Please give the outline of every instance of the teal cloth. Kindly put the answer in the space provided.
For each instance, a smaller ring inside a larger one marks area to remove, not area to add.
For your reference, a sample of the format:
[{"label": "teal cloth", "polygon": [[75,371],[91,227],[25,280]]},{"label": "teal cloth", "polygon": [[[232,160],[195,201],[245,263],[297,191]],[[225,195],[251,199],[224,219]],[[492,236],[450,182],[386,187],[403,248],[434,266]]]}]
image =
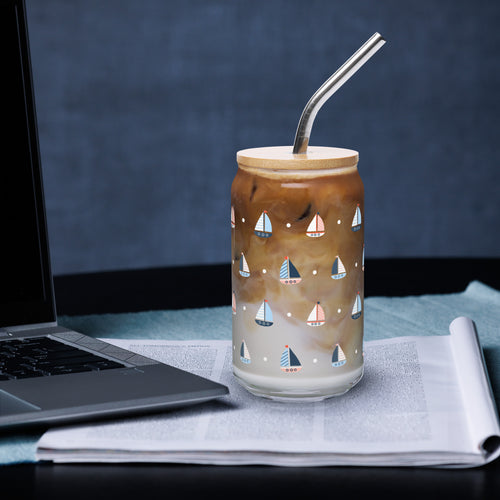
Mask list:
[{"label": "teal cloth", "polygon": [[[459,316],[468,316],[475,322],[482,345],[497,405],[500,409],[500,292],[474,280],[462,293],[400,297],[370,297],[365,300],[365,340],[371,340],[412,335],[443,335],[449,333],[448,327],[452,320]],[[94,337],[108,338],[161,339],[178,340],[201,339],[231,339],[231,306],[223,307],[113,314],[59,317],[59,324]],[[40,434],[35,431],[0,437],[0,464],[35,462],[35,450]]]}]

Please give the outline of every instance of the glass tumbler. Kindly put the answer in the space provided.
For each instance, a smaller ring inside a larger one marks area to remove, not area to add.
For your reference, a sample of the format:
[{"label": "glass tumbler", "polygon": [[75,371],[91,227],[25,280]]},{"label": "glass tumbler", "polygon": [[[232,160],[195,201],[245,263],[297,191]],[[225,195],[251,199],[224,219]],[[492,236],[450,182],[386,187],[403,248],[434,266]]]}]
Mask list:
[{"label": "glass tumbler", "polygon": [[233,373],[240,384],[253,394],[281,401],[315,401],[345,393],[361,379],[363,371],[364,217],[364,188],[357,169],[358,152],[347,149],[309,146],[306,154],[293,154],[290,146],[247,149],[237,152],[238,169],[231,188]]}]

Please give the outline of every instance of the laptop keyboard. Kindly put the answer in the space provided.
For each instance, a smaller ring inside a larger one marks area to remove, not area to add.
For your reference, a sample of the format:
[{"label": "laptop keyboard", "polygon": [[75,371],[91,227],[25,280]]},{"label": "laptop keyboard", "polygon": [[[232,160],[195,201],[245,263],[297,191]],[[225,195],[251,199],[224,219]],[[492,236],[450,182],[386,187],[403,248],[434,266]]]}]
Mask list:
[{"label": "laptop keyboard", "polygon": [[5,340],[0,342],[0,380],[5,380],[57,375],[81,372],[97,371],[125,367],[125,365],[94,354],[85,350],[54,340],[48,337],[33,337],[33,338]]}]

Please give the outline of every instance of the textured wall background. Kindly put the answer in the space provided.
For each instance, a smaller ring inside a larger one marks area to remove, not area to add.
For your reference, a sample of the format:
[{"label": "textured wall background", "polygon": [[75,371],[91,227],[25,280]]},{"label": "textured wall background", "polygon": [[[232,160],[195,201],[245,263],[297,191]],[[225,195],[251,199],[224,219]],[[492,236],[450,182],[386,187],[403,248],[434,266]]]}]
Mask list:
[{"label": "textured wall background", "polygon": [[65,273],[197,263],[230,262],[229,192],[236,169],[235,151],[249,147],[291,144],[302,108],[319,85],[377,30],[389,41],[322,109],[315,122],[310,143],[358,149],[366,194],[366,256],[499,256],[500,67],[500,2],[477,0],[383,0],[307,0],[183,0],[26,0],[54,272]]}]

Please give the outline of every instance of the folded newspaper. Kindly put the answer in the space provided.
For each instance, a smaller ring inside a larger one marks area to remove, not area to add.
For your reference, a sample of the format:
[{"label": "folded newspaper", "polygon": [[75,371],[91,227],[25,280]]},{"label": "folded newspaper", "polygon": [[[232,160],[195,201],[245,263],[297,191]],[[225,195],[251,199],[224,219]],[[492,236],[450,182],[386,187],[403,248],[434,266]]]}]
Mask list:
[{"label": "folded newspaper", "polygon": [[260,464],[287,466],[326,466],[331,465],[473,467],[492,461],[500,454],[500,425],[478,337],[473,322],[461,316],[450,324],[450,335],[395,338],[365,342],[365,373],[361,382],[345,395],[314,403],[279,403],[253,396],[238,385],[231,372],[232,346],[230,341],[150,341],[105,339],[116,345],[226,384],[230,390],[229,395],[214,402],[154,415],[50,430],[41,437],[37,449],[37,459],[58,462],[166,462],[231,465]]}]

